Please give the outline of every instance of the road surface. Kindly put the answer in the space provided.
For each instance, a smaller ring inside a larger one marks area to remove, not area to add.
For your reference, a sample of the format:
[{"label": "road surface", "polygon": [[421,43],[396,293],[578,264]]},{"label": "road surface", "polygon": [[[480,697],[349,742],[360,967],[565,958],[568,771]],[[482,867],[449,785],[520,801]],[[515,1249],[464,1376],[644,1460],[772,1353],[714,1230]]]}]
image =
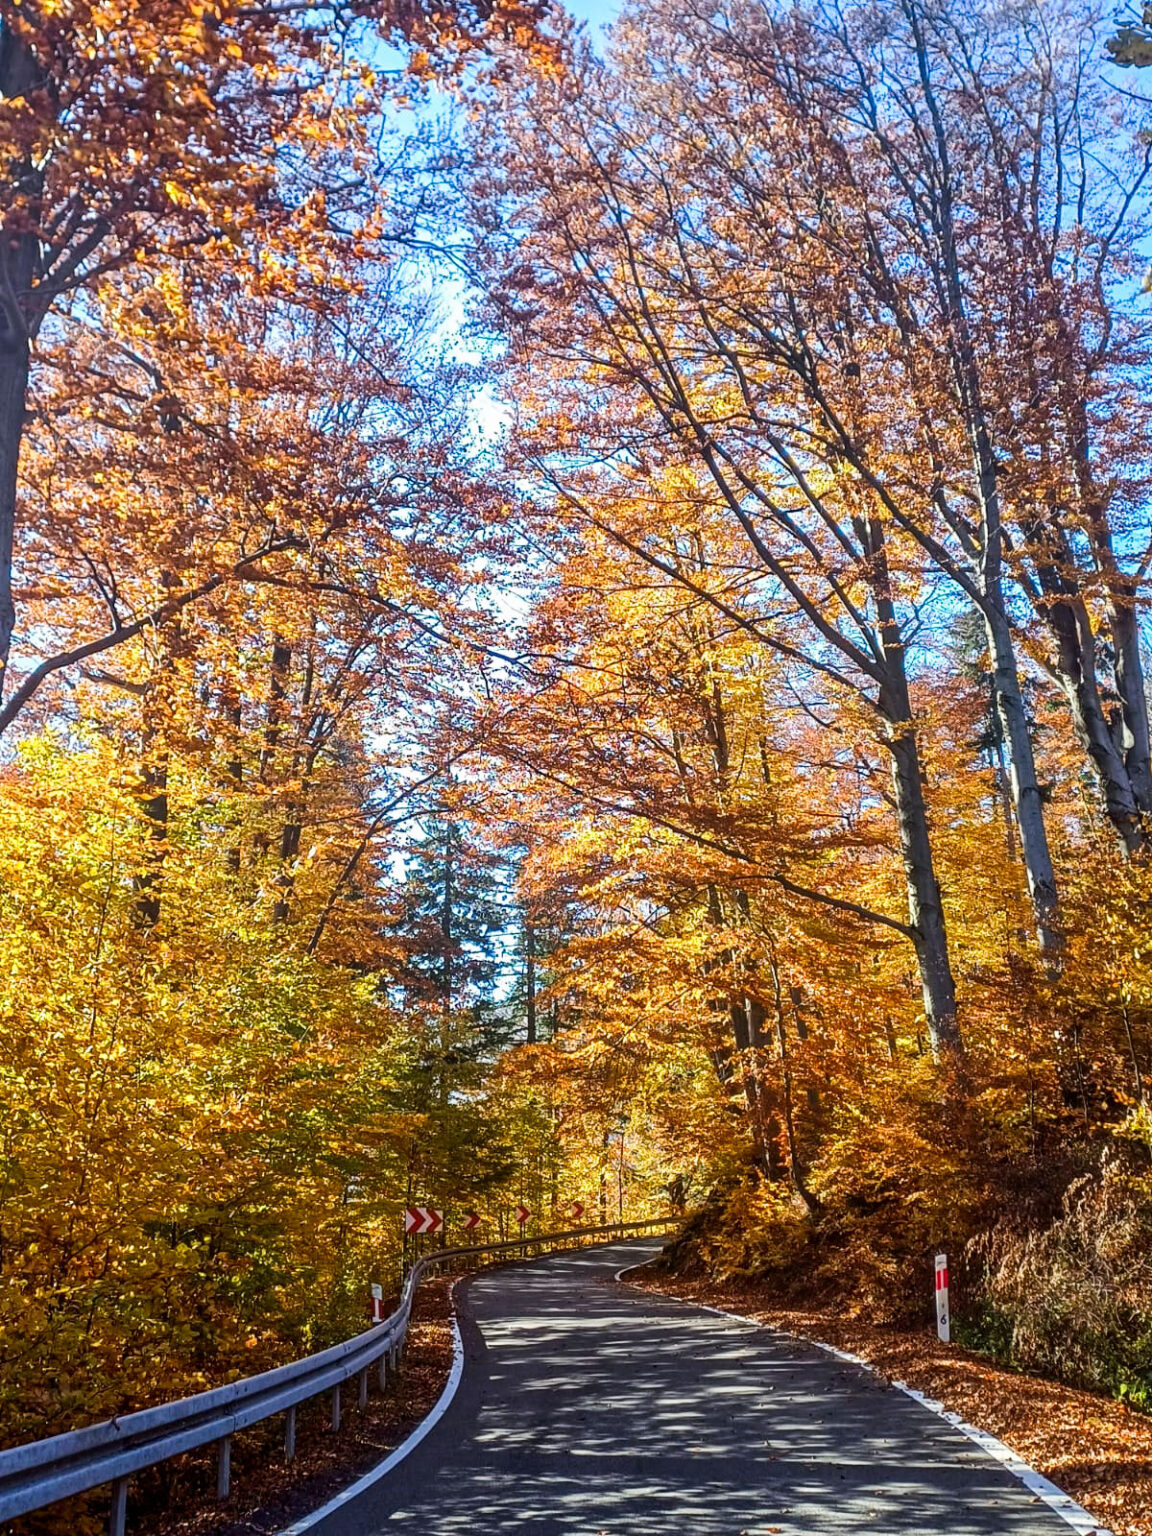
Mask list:
[{"label": "road surface", "polygon": [[647,1239],[561,1255],[483,1274],[458,1287],[466,1363],[459,1390],[445,1416],[416,1450],[372,1489],[316,1527],[317,1536],[623,1536],[897,1536],[1069,1536],[1070,1528],[1002,1467],[938,1417],[861,1369],[767,1330],[613,1283],[615,1270],[655,1253],[660,1243]]}]

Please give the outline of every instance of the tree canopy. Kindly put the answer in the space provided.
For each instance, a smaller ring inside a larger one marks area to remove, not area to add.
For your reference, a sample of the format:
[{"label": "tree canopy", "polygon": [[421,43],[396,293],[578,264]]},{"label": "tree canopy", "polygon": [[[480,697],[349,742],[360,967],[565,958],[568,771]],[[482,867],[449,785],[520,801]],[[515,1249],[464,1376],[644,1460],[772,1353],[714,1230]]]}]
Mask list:
[{"label": "tree canopy", "polygon": [[[1152,761],[1148,693],[1150,310],[1143,294],[1152,176],[1147,108],[1108,62],[1144,63],[1139,36],[1083,5],[659,0],[627,6],[601,51],[562,13],[529,6],[0,4],[0,948],[0,1424],[13,1443],[252,1370],[356,1327],[370,1282],[397,1282],[405,1203],[481,1212],[495,1237],[516,1201],[556,1227],[573,1200],[600,1212],[694,1211],[708,1261],[753,1273],[805,1274],[914,1314],[935,1249],[967,1254],[972,1295],[1019,1309],[1002,1257],[1021,1231],[1058,1245],[1069,1188],[1146,1211],[1152,1062]],[[1152,1401],[1152,1368],[1129,1349],[1093,1381]]]}]

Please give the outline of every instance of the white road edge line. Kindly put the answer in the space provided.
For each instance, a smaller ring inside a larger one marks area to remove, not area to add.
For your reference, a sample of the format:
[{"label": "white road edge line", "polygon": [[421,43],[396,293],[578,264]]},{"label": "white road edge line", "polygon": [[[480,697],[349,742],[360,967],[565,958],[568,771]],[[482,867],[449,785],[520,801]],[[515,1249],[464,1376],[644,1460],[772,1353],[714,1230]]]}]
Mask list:
[{"label": "white road edge line", "polygon": [[318,1509],[279,1532],[277,1536],[303,1536],[341,1508],[355,1500],[385,1476],[409,1455],[426,1437],[445,1414],[454,1398],[462,1378],[464,1363],[464,1350],[455,1305],[455,1288],[457,1281],[451,1287],[453,1362],[448,1378],[437,1401],[429,1413],[403,1441],[381,1462]]},{"label": "white road edge line", "polygon": [[[1096,1523],[1087,1511],[1050,1480],[1035,1470],[999,1439],[969,1423],[945,1408],[941,1403],[900,1381],[892,1380],[891,1385],[939,1417],[968,1438],[1015,1476],[1038,1500],[1046,1505],[1081,1536],[1113,1536],[1107,1528]],[[658,1294],[732,1321],[759,1328],[767,1328],[786,1337],[811,1345],[841,1360],[862,1368],[875,1376],[881,1373],[863,1358],[806,1336],[794,1334],[770,1324],[664,1292]],[[624,1267],[613,1278],[618,1281],[634,1270],[644,1267],[644,1262]]]}]

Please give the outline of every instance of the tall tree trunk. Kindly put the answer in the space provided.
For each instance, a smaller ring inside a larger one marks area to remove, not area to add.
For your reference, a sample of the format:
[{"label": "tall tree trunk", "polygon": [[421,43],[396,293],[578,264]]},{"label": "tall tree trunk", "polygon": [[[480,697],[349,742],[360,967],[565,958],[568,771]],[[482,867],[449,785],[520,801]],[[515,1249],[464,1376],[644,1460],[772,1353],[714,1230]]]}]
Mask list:
[{"label": "tall tree trunk", "polygon": [[885,675],[877,702],[885,724],[910,919],[927,1024],[934,1057],[957,1056],[963,1051],[942,901],[935,872],[917,735],[906,674],[904,638],[895,612],[883,526],[873,518],[859,528],[870,554],[871,580],[885,662]]},{"label": "tall tree trunk", "polygon": [[1125,765],[1137,807],[1143,816],[1152,815],[1152,739],[1135,597],[1133,592],[1118,595],[1110,605],[1110,623],[1114,652],[1114,677],[1121,704],[1124,732]]},{"label": "tall tree trunk", "polygon": [[[755,1161],[772,1179],[781,1175],[778,1141],[778,1127],[773,1106],[769,1103],[757,1060],[758,1033],[763,1011],[748,994],[733,995],[731,974],[735,958],[733,951],[728,947],[704,962],[706,974],[718,969],[728,973],[725,986],[710,999],[709,1010],[715,1016],[723,1016],[727,1022],[727,1037],[712,1053],[718,1080],[725,1086],[732,1084],[737,1072],[747,1108]],[[707,889],[708,921],[717,929],[725,922],[720,888],[710,883]],[[737,904],[746,906],[745,893],[737,893]]]},{"label": "tall tree trunk", "polygon": [[448,1104],[448,1083],[447,1076],[448,1060],[451,1049],[451,1019],[455,980],[453,959],[454,923],[453,903],[454,899],[453,827],[449,822],[445,832],[444,873],[440,920],[442,955],[440,1029],[441,1039],[439,1085],[439,1099],[442,1107]]},{"label": "tall tree trunk", "polygon": [[989,650],[992,662],[997,712],[1008,748],[1009,785],[1040,949],[1049,954],[1059,953],[1065,940],[1059,922],[1057,883],[1050,852],[1030,730],[1021,689],[1014,646],[998,580],[994,594],[986,593],[988,605],[984,615]]},{"label": "tall tree trunk", "polygon": [[888,743],[908,901],[908,911],[919,972],[926,1020],[934,1057],[960,1053],[962,1046],[941,895],[935,873],[921,778],[922,773],[917,741],[911,724],[894,722]]},{"label": "tall tree trunk", "polygon": [[[792,1007],[792,1014],[798,1041],[803,1045],[809,1040],[809,1032],[804,1016],[804,1002],[802,990],[799,986],[794,985],[789,987],[789,997]],[[818,1113],[822,1107],[819,1090],[810,1083],[806,1089],[806,1097],[809,1110]]]},{"label": "tall tree trunk", "polygon": [[[791,1068],[788,1053],[784,1006],[784,993],[773,947],[770,954],[777,1042],[780,1066],[785,1130],[789,1156],[790,1172],[794,1189],[811,1215],[817,1215],[820,1210],[820,1203],[807,1187],[807,1171],[800,1152],[795,1122]],[[757,1004],[762,1023],[765,1010]]]},{"label": "tall tree trunk", "polygon": [[280,849],[280,868],[277,877],[278,896],[273,908],[273,920],[284,922],[288,920],[295,881],[296,863],[299,857],[305,811],[309,800],[313,777],[321,748],[319,742],[311,738],[312,727],[308,718],[312,700],[315,676],[310,647],[308,663],[305,668],[300,708],[301,721],[290,771],[291,795],[286,806],[286,820],[281,830]]},{"label": "tall tree trunk", "polygon": [[[230,738],[227,758],[225,764],[225,782],[228,793],[235,799],[243,788],[243,759],[241,751],[241,737],[243,724],[242,707],[236,688],[231,681],[226,681],[222,688],[220,706],[222,718],[227,722]],[[231,876],[238,876],[241,870],[242,854],[239,828],[237,828],[236,839],[227,850],[225,856],[226,866]]]},{"label": "tall tree trunk", "polygon": [[[148,830],[141,869],[136,878],[135,922],[140,929],[150,931],[159,926],[162,913],[164,876],[169,847],[169,734],[173,717],[176,663],[183,646],[182,624],[179,615],[155,632],[156,658],[142,696],[141,761],[144,791],[139,804]],[[172,570],[161,571],[161,581],[166,594],[175,590],[178,584]]]},{"label": "tall tree trunk", "polygon": [[537,1040],[536,993],[536,978],[535,929],[532,921],[529,917],[525,923],[525,977],[526,999],[526,1044],[533,1045]]},{"label": "tall tree trunk", "polygon": [[1003,729],[993,690],[990,721],[992,736],[990,755],[995,782],[995,793],[1000,805],[1005,832],[1005,846],[1009,863],[1016,862],[1017,851],[1009,773],[1005,758]]},{"label": "tall tree trunk", "polygon": [[1039,947],[1051,956],[1063,949],[1064,936],[1060,926],[1057,882],[1048,841],[1031,732],[1024,703],[1015,648],[1003,594],[1003,523],[996,465],[984,411],[979,378],[963,312],[958,275],[954,275],[956,327],[959,331],[957,368],[969,430],[971,452],[981,514],[981,531],[978,582],[983,602],[982,613],[992,670],[995,706],[1008,749],[1010,790]]},{"label": "tall tree trunk", "polygon": [[[25,426],[30,362],[30,343],[34,325],[31,296],[38,258],[38,241],[30,229],[42,192],[43,174],[28,160],[6,166],[0,172],[7,184],[0,230],[0,696],[8,692],[7,670],[16,618],[12,585],[17,507],[18,467]],[[28,95],[40,83],[40,70],[30,50],[5,23],[0,23],[0,97],[6,101]]]},{"label": "tall tree trunk", "polygon": [[276,878],[277,894],[272,911],[273,922],[286,922],[290,913],[291,898],[294,885],[294,865],[299,855],[302,832],[302,822],[299,818],[299,806],[294,804],[289,807],[290,819],[282,826],[279,850],[280,868]]},{"label": "tall tree trunk", "polygon": [[[144,852],[143,867],[135,879],[136,893],[134,919],[137,927],[144,931],[152,931],[159,926],[162,910],[163,884],[169,832],[168,771],[168,753],[162,748],[156,756],[144,769],[145,794],[140,803],[147,827],[147,845]],[[146,752],[150,751],[150,744],[146,744]]]},{"label": "tall tree trunk", "polygon": [[741,1080],[753,1135],[753,1147],[757,1164],[764,1169],[771,1180],[782,1176],[779,1142],[779,1128],[774,1108],[770,1103],[760,1068],[759,1051],[764,1013],[762,1007],[752,998],[744,996],[730,1001],[729,1015],[735,1052],[740,1064]]},{"label": "tall tree trunk", "polygon": [[453,945],[454,930],[453,911],[454,888],[453,841],[453,832],[450,824],[445,834],[444,876],[440,923],[442,948],[442,1003],[445,1016],[450,1016],[452,1011],[454,984]]},{"label": "tall tree trunk", "polygon": [[1120,706],[1120,748],[1134,804],[1141,818],[1152,815],[1152,744],[1137,612],[1138,582],[1123,572],[1116,556],[1105,494],[1097,483],[1092,460],[1091,431],[1084,384],[1076,364],[1077,352],[1059,300],[1052,306],[1060,345],[1059,354],[1063,383],[1062,396],[1069,425],[1070,444],[1084,520],[1093,557],[1107,594],[1107,612],[1113,652],[1112,671]]},{"label": "tall tree trunk", "polygon": [[1072,556],[1063,533],[1051,523],[1033,520],[1024,527],[1040,593],[1038,609],[1055,642],[1052,666],[1067,701],[1076,734],[1095,771],[1103,797],[1106,814],[1129,857],[1143,851],[1146,839],[1142,813],[1121,749],[1104,711],[1096,670],[1095,637],[1083,597],[1066,573],[1072,566]]},{"label": "tall tree trunk", "polygon": [[1002,583],[1004,533],[996,462],[968,310],[954,219],[952,161],[944,114],[937,93],[924,26],[926,11],[917,0],[901,0],[914,40],[921,84],[930,121],[934,155],[923,138],[935,236],[939,243],[942,305],[948,328],[950,354],[959,400],[964,417],[981,520],[978,579],[995,684],[997,705],[1009,751],[1011,791],[1040,948],[1051,953],[1063,948],[1063,935],[1059,928],[1057,885],[1049,848],[1031,738],[1023,702],[1013,641],[1005,610]]},{"label": "tall tree trunk", "polygon": [[265,782],[282,733],[285,711],[284,702],[287,694],[292,653],[291,648],[283,637],[276,635],[273,640],[270,668],[270,679],[265,731],[265,743],[261,753],[259,774],[261,782]]}]

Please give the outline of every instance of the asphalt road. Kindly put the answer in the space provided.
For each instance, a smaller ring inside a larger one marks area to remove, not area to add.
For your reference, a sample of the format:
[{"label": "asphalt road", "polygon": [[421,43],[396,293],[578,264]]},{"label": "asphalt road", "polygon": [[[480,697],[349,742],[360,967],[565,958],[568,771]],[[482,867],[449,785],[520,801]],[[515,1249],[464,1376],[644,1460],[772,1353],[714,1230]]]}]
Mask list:
[{"label": "asphalt road", "polygon": [[614,1284],[613,1272],[654,1252],[659,1243],[643,1240],[558,1256],[483,1274],[457,1288],[466,1351],[463,1377],[452,1407],[420,1446],[372,1489],[318,1527],[318,1536],[637,1536],[816,1536],[850,1533],[976,1536],[1069,1536],[1069,1528],[1008,1473],[947,1423],[862,1370],[773,1332]]}]

